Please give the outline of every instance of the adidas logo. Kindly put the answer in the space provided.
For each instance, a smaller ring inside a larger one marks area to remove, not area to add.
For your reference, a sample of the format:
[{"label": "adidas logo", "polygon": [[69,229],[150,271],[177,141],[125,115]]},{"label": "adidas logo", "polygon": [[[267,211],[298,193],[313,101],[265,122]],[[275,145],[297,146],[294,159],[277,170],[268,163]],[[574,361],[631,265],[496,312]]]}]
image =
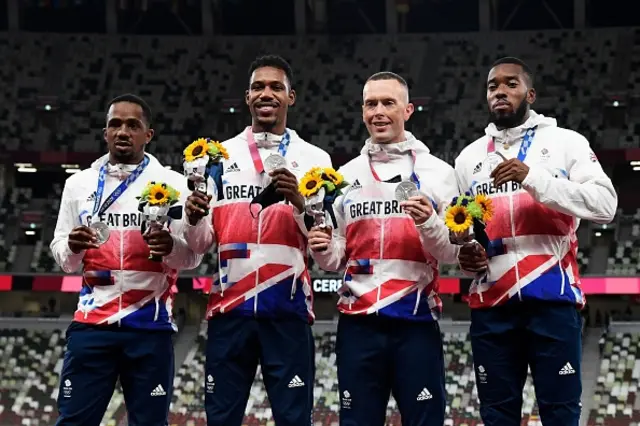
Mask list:
[{"label": "adidas logo", "polygon": [[234,163],[228,167],[225,172],[226,173],[232,172],[236,172],[240,171],[239,167],[238,167],[237,163]]},{"label": "adidas logo", "polygon": [[94,191],[87,199],[87,201],[94,201],[96,196],[96,191]]},{"label": "adidas logo", "polygon": [[480,172],[482,168],[482,162],[480,162],[474,167],[473,172],[473,174],[476,174]]},{"label": "adidas logo", "polygon": [[352,185],[352,189],[358,189],[362,188],[361,184],[360,184],[358,179],[356,179]]},{"label": "adidas logo", "polygon": [[417,401],[420,401],[429,400],[433,398],[432,394],[429,392],[427,388],[423,388],[423,389],[420,393],[417,398]]},{"label": "adidas logo", "polygon": [[296,375],[290,382],[288,385],[289,388],[301,387],[305,385],[303,381],[300,379],[298,375]]},{"label": "adidas logo", "polygon": [[162,396],[166,395],[166,393],[162,386],[163,385],[158,385],[151,393],[150,395],[153,396]]},{"label": "adidas logo", "polygon": [[559,375],[568,375],[575,374],[575,371],[569,362],[559,371]]}]

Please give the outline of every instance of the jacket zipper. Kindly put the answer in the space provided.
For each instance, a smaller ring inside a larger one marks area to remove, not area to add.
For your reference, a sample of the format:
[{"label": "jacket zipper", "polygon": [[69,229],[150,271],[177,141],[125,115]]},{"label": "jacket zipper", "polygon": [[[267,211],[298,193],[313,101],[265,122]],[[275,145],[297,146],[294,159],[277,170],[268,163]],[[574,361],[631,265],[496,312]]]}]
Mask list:
[{"label": "jacket zipper", "polygon": [[516,240],[515,226],[514,217],[513,194],[510,194],[509,197],[510,222],[511,228],[511,232],[513,240],[514,253],[515,259],[515,268],[516,282],[519,300],[521,301],[522,299],[521,293],[520,278],[518,260],[518,248]]},{"label": "jacket zipper", "polygon": [[[565,278],[564,269],[562,264],[562,260],[561,256],[557,256],[558,260],[558,264],[561,276],[561,289],[560,296],[564,295],[565,289]],[[561,243],[561,249],[560,253],[562,254],[564,251],[565,240],[563,239]],[[571,250],[570,243],[569,244],[569,251]]]},{"label": "jacket zipper", "polygon": [[[381,261],[383,258],[384,236],[384,229],[385,221],[381,219],[380,236],[379,258]],[[377,287],[376,312],[376,315],[379,315],[379,311],[377,307],[380,300],[381,290],[381,288],[379,284]]]},{"label": "jacket zipper", "polygon": [[[121,281],[119,285],[120,289],[119,294],[119,312],[123,311],[122,310],[122,297],[124,286],[122,280],[124,268],[124,231],[121,227],[120,231],[121,235],[120,236],[120,282]],[[121,326],[121,318],[118,321],[118,326]]]},{"label": "jacket zipper", "polygon": [[[256,271],[255,285],[256,291],[254,298],[254,317],[257,317],[258,299],[258,293],[257,288],[259,284],[259,267]],[[260,253],[261,233],[262,220],[262,216],[260,213],[258,216],[258,231],[257,244],[256,253]]]}]

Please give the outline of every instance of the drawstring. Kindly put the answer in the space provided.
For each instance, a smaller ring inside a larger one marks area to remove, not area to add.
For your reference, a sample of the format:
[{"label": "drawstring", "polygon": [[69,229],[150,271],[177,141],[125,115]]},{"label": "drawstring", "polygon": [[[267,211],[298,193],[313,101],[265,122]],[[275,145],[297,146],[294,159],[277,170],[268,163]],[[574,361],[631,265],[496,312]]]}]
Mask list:
[{"label": "drawstring", "polygon": [[294,276],[293,280],[291,292],[291,300],[293,300],[297,290],[296,281],[295,277]]},{"label": "drawstring", "polygon": [[[562,263],[562,255],[565,251],[564,249],[566,241],[564,238],[560,246],[560,251],[561,252],[556,255],[558,259],[558,264],[561,276],[561,290],[560,295],[564,295],[565,285],[565,274],[564,269]],[[569,245],[571,244],[569,241]]]},{"label": "drawstring", "polygon": [[413,313],[414,316],[418,314],[417,313],[419,306],[420,298],[422,290],[419,285],[418,288],[416,300],[416,301]]},{"label": "drawstring", "polygon": [[159,296],[156,296],[154,297],[155,301],[155,310],[154,321],[155,323],[158,319],[159,313]]}]

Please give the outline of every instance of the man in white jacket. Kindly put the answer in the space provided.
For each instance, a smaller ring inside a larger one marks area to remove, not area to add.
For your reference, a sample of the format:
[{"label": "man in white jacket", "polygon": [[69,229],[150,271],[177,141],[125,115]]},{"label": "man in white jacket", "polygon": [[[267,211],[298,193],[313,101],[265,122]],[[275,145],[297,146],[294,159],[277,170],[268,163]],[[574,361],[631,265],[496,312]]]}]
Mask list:
[{"label": "man in white jacket", "polygon": [[[292,87],[292,69],[283,58],[273,55],[258,58],[251,65],[246,101],[253,121],[242,133],[222,143],[230,155],[223,163],[223,174],[220,180],[209,179],[208,195],[194,190],[185,206],[188,222],[185,232],[186,242],[199,254],[217,246],[219,272],[212,288],[207,309],[208,329],[205,376],[205,404],[208,426],[241,426],[253,379],[259,362],[275,421],[277,426],[298,426],[310,423],[313,405],[315,347],[310,325],[313,321],[313,301],[307,264],[307,241],[303,199],[298,190],[298,180],[312,167],[331,167],[331,159],[325,151],[308,143],[286,126],[288,107],[295,103],[295,92]],[[269,164],[280,166],[270,170]]]},{"label": "man in white jacket", "polygon": [[[173,385],[174,361],[172,336],[176,329],[172,314],[173,292],[179,270],[196,268],[202,257],[188,248],[182,236],[181,220],[169,222],[169,230],[155,230],[144,236],[141,232],[141,217],[137,198],[149,181],[168,184],[181,192],[181,205],[186,199],[187,191],[185,177],[164,167],[152,156],[144,152],[152,137],[151,111],[143,100],[133,95],[122,95],[110,102],[104,136],[109,151],[89,168],[69,177],[64,188],[51,249],[55,260],[65,272],[71,273],[83,267],[83,282],[77,310],[67,332],[67,351],[61,373],[58,400],[59,417],[56,426],[99,426],[118,380],[122,385],[128,413],[128,425],[166,425]],[[162,257],[162,261],[150,261],[150,254]]]},{"label": "man in white jacket", "polygon": [[[490,70],[487,81],[487,99],[491,120],[483,136],[465,148],[456,160],[456,172],[461,192],[470,191],[474,194],[483,194],[491,199],[495,212],[486,229],[489,239],[487,275],[472,284],[469,302],[472,309],[471,338],[482,417],[486,426],[516,426],[521,424],[522,393],[529,366],[532,373],[541,419],[545,426],[578,426],[581,408],[581,321],[579,311],[586,301],[581,290],[578,267],[576,231],[580,218],[606,224],[613,219],[617,204],[617,196],[611,181],[604,172],[586,139],[578,133],[557,126],[556,120],[536,113],[531,108],[536,96],[531,70],[520,59],[507,57],[497,61]],[[460,257],[462,269],[475,267],[474,261]]]},{"label": "man in white jacket", "polygon": [[[360,155],[340,169],[349,186],[333,205],[338,225],[332,230],[313,228],[309,233],[309,243],[314,260],[326,271],[346,271],[338,305],[340,313],[336,346],[339,385],[341,400],[340,425],[381,426],[385,424],[386,410],[391,391],[397,402],[405,426],[443,426],[446,402],[441,334],[438,324],[442,306],[438,291],[438,262],[457,263],[459,248],[450,243],[448,230],[440,216],[458,191],[453,168],[431,154],[428,148],[403,128],[413,112],[405,79],[391,72],[381,72],[369,77],[363,89],[363,120],[370,135]],[[476,268],[483,269],[482,259],[476,259]],[[406,197],[402,188],[413,188]],[[464,249],[473,255],[472,245]]]}]

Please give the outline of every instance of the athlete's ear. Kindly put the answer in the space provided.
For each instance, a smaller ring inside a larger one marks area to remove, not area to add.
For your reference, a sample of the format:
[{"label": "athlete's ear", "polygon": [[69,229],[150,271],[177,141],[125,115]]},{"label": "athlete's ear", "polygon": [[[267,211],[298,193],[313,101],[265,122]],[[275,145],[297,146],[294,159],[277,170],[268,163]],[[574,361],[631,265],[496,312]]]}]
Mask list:
[{"label": "athlete's ear", "polygon": [[295,104],[296,98],[296,94],[295,90],[291,89],[288,94],[288,98],[289,102],[288,101],[288,106],[292,106]]},{"label": "athlete's ear", "polygon": [[106,143],[107,139],[107,128],[105,128],[107,127],[103,128],[103,138]]},{"label": "athlete's ear", "polygon": [[412,115],[413,114],[415,109],[413,104],[412,103],[408,103],[404,111],[404,120],[405,122],[409,120],[409,119]]},{"label": "athlete's ear", "polygon": [[149,144],[152,139],[155,133],[154,130],[155,129],[149,128],[146,133],[146,144]]},{"label": "athlete's ear", "polygon": [[536,100],[536,92],[534,88],[529,88],[531,89],[528,89],[525,100],[529,105],[533,104]]}]

